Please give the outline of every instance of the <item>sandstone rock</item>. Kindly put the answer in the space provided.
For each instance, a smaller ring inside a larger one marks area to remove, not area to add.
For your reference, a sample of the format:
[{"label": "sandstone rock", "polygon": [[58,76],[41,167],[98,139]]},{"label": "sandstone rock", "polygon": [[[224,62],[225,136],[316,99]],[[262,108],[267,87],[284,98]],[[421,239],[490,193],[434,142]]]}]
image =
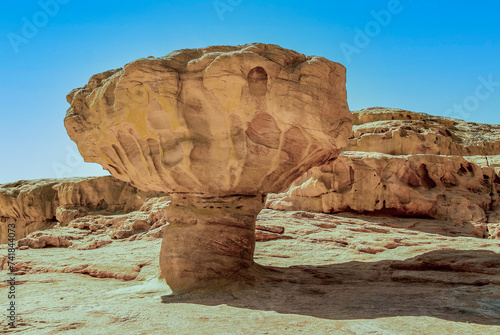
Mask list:
[{"label": "sandstone rock", "polygon": [[18,182],[0,185],[0,243],[7,243],[7,223],[15,223],[16,229],[16,241],[32,232],[52,228],[57,222],[67,224],[76,218],[84,216],[93,211],[122,212],[128,212],[140,209],[147,199],[153,196],[163,195],[162,193],[141,191],[126,183],[109,176],[102,177],[51,179],[46,179]]},{"label": "sandstone rock", "polygon": [[0,185],[0,244],[7,243],[8,233],[8,223],[15,223],[16,241],[32,232],[52,227],[55,223],[55,214],[57,206],[54,200],[57,196],[57,192],[52,188],[58,181],[51,179],[44,180],[22,181]]},{"label": "sandstone rock", "polygon": [[123,239],[141,233],[148,231],[151,228],[152,224],[148,219],[150,213],[137,211],[125,214],[105,215],[94,214],[75,219],[69,223],[68,227],[76,228],[89,231],[106,233],[114,239]]},{"label": "sandstone rock", "polygon": [[[294,180],[310,168],[335,158],[345,145],[351,130],[352,122],[346,99],[344,67],[320,57],[306,56],[274,45],[251,44],[236,47],[222,46],[176,51],[160,58],[139,59],[120,68],[93,76],[85,87],[73,90],[67,98],[71,105],[65,119],[65,127],[86,161],[99,163],[115,177],[146,191],[171,192],[172,201],[166,213],[167,221],[160,260],[162,275],[175,292],[223,286],[227,281],[246,280],[252,266],[255,241],[255,217],[262,208],[266,193],[283,191]],[[132,232],[122,231],[123,236],[129,236]]]},{"label": "sandstone rock", "polygon": [[295,181],[287,192],[268,196],[267,207],[282,210],[309,210],[328,213],[345,211],[366,212],[444,219],[458,221],[472,221],[487,222],[490,215],[495,221],[500,209],[500,178],[491,168],[473,163],[481,163],[480,157],[471,157],[423,155],[393,156],[379,153],[345,152],[335,161],[312,169]]},{"label": "sandstone rock", "polygon": [[285,230],[284,226],[268,225],[256,224],[255,229],[256,227],[256,241],[258,242],[262,242],[269,241],[286,238],[293,238],[284,234]]},{"label": "sandstone rock", "polygon": [[394,155],[425,154],[470,156],[479,155],[500,155],[500,125],[481,124],[444,117],[430,115],[423,113],[417,113],[399,109],[375,107],[353,112],[353,127],[351,137],[345,150],[350,151],[376,152]]},{"label": "sandstone rock", "polygon": [[[167,227],[164,225],[154,228],[153,226],[148,233],[144,234],[146,238],[162,238],[165,231]],[[165,220],[162,224],[166,224]]]},{"label": "sandstone rock", "polygon": [[87,208],[83,207],[79,207],[67,206],[69,207],[62,206],[58,206],[56,210],[56,220],[61,223],[65,225],[67,225],[72,221],[77,218],[83,217],[89,214],[89,210]]},{"label": "sandstone rock", "polygon": [[[269,208],[285,210],[308,210],[327,213],[346,211],[428,217],[458,222],[468,221],[498,223],[500,218],[500,125],[480,124],[397,109],[376,107],[353,112],[353,131],[345,152],[341,154],[338,160],[310,170],[294,182],[289,191],[276,195],[269,195],[267,204]],[[478,234],[495,238],[494,227],[478,225],[475,229]]]},{"label": "sandstone rock", "polygon": [[58,193],[57,198],[60,204],[56,212],[56,219],[63,224],[67,224],[73,219],[87,215],[91,211],[106,210],[108,213],[119,212],[125,213],[137,210],[151,197],[155,197],[162,194],[157,192],[147,192],[141,191],[129,184],[116,179],[110,176],[105,177],[85,178],[58,183],[53,187]]},{"label": "sandstone rock", "polygon": [[230,194],[263,194],[282,190],[309,168],[322,163],[336,156],[345,144],[351,127],[351,116],[347,108],[345,85],[345,67],[320,57],[310,57],[272,45],[251,44],[237,47],[219,46],[200,49],[176,51],[162,58],[139,59],[120,68],[93,76],[86,86],[72,91],[68,96],[70,106],[65,119],[65,126],[86,161],[97,162],[119,179],[130,182],[141,189],[171,192],[190,192],[219,195]]},{"label": "sandstone rock", "polygon": [[75,245],[70,246],[69,248],[72,249],[73,248],[79,250],[91,250],[99,248],[109,244],[113,242],[109,236],[104,236],[102,237],[97,237],[99,238],[94,237],[83,244]]},{"label": "sandstone rock", "polygon": [[292,239],[292,237],[285,235],[282,234],[265,231],[260,230],[256,230],[256,241],[259,242],[263,242],[276,240],[281,239]]},{"label": "sandstone rock", "polygon": [[81,180],[75,180],[59,182],[53,187],[58,193],[58,197],[60,206],[78,207],[79,206],[94,210],[98,209],[100,210],[105,209],[112,212],[120,211],[123,212],[130,212],[138,209],[144,204],[147,199],[158,195],[158,192],[143,192],[128,184],[109,176],[104,177],[86,178],[81,178]]},{"label": "sandstone rock", "polygon": [[[142,236],[149,238],[156,238],[161,237],[166,224],[165,215],[166,209],[170,203],[170,197],[156,197],[146,200],[139,210],[127,213],[115,212],[110,212],[106,210],[91,209],[87,207],[77,208],[72,209],[79,214],[72,217],[68,216],[69,223],[65,224],[59,223],[49,230],[42,232],[36,232],[29,234],[24,238],[18,241],[19,246],[31,245],[34,248],[57,247],[68,247],[80,250],[88,250],[98,248],[107,244],[113,239],[142,238]],[[68,209],[65,213],[71,213]],[[67,243],[63,240],[72,241]]]},{"label": "sandstone rock", "polygon": [[66,235],[61,235],[55,234],[51,231],[46,232],[37,232],[33,233],[22,239],[18,241],[18,247],[28,246],[29,248],[36,249],[48,247],[69,247],[74,243],[70,240],[81,238],[84,236]]},{"label": "sandstone rock", "polygon": [[278,234],[283,234],[285,231],[284,227],[280,226],[272,225],[266,225],[256,224],[255,228],[258,230],[270,232]]},{"label": "sandstone rock", "polygon": [[[167,333],[186,334],[215,334],[234,333],[251,334],[257,332],[275,334],[302,333],[319,334],[342,333],[363,334],[368,333],[497,334],[500,323],[499,304],[500,300],[499,271],[500,248],[497,241],[479,239],[466,230],[446,235],[443,229],[451,227],[441,220],[360,215],[355,213],[332,214],[316,213],[313,218],[298,217],[292,212],[263,209],[255,222],[263,228],[281,227],[293,238],[257,243],[254,257],[263,267],[256,285],[247,290],[240,288],[228,299],[208,295],[202,300],[190,295],[178,297],[181,303],[159,304],[159,296],[170,290],[158,281],[160,240],[143,238],[132,242],[121,240],[93,250],[62,248],[29,249],[18,253],[16,265],[19,294],[15,303],[22,307],[21,316],[28,325],[15,328],[17,333],[39,334],[64,332],[77,322],[82,328],[75,333],[100,334],[104,328],[111,333],[130,333],[130,329],[138,329],[145,334],[165,333],[165,325],[169,326]],[[0,244],[0,270],[9,270],[6,246]],[[73,241],[75,246],[95,237],[90,235],[84,239]],[[317,224],[335,223],[335,228],[322,228]],[[1,290],[8,290],[7,283],[1,282]],[[3,322],[3,330],[13,332]],[[150,286],[153,279],[158,285]],[[101,299],[96,306],[96,296]]]},{"label": "sandstone rock", "polygon": [[23,180],[13,183],[4,184],[0,185],[0,216],[4,218],[11,218],[30,222],[43,221],[53,218],[57,204],[54,203],[54,199],[57,197],[57,191],[52,188],[61,180],[49,179],[28,181]]},{"label": "sandstone rock", "polygon": [[225,285],[235,281],[253,281],[246,271],[252,267],[255,244],[255,220],[264,203],[263,195],[253,196],[237,196],[220,198],[187,196],[174,194],[166,218],[169,223],[163,236],[162,249],[160,256],[160,267],[162,276],[174,291],[183,292]]},{"label": "sandstone rock", "polygon": [[487,230],[490,238],[493,239],[500,239],[500,223],[497,223],[493,224],[488,224],[487,226]]},{"label": "sandstone rock", "polygon": [[301,218],[313,218],[316,216],[312,213],[302,212],[297,212],[293,214],[293,216],[300,219]]},{"label": "sandstone rock", "polygon": [[171,197],[155,197],[148,199],[140,209],[140,211],[149,213],[148,219],[153,225],[152,229],[158,228],[160,223],[157,222],[164,221],[161,225],[165,224],[165,218],[166,212],[170,203]]}]

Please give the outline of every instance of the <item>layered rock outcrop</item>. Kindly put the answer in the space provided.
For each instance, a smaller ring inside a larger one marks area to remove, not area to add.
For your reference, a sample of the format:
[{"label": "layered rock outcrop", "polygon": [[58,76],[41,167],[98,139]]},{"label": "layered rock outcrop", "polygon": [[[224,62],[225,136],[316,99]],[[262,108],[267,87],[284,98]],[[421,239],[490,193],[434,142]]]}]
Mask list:
[{"label": "layered rock outcrop", "polygon": [[286,193],[269,195],[268,200],[268,207],[273,209],[290,210],[309,210],[319,212],[332,213],[345,211],[368,212],[459,221],[497,222],[500,211],[500,179],[493,169],[486,166],[485,158],[481,156],[472,157],[468,160],[459,156],[419,155],[391,156],[386,154],[358,152],[344,152],[338,159],[320,167],[312,169],[295,181]]},{"label": "layered rock outcrop", "polygon": [[487,155],[500,155],[500,126],[470,122],[444,117],[430,115],[423,113],[417,113],[399,109],[375,107],[353,112],[353,132],[344,151],[378,152],[393,155],[405,155],[426,154],[464,156]]},{"label": "layered rock outcrop", "polygon": [[7,223],[15,223],[16,240],[24,237],[32,232],[49,228],[58,223],[65,225],[75,218],[83,216],[90,212],[103,211],[110,213],[125,213],[139,209],[149,197],[164,195],[162,193],[141,191],[129,184],[109,176],[99,177],[31,180],[5,184],[0,185],[0,243],[7,243]]},{"label": "layered rock outcrop", "polygon": [[464,121],[395,109],[373,108],[352,113],[355,125],[346,149],[353,150],[343,152],[337,160],[312,169],[296,180],[287,192],[270,195],[267,202],[269,208],[285,210],[309,210],[328,213],[346,211],[365,212],[434,218],[455,221],[472,221],[498,223],[500,218],[500,126],[471,123]]},{"label": "layered rock outcrop", "polygon": [[274,45],[252,44],[241,46],[221,46],[173,52],[164,57],[140,59],[121,68],[93,76],[85,87],[74,90],[68,95],[69,108],[65,120],[65,126],[86,161],[99,163],[116,177],[145,190],[170,192],[173,200],[166,215],[170,224],[164,237],[160,261],[163,276],[175,292],[214,287],[239,278],[247,278],[247,273],[253,265],[253,248],[255,241],[255,218],[264,204],[266,193],[282,191],[307,170],[335,158],[345,145],[351,131],[352,122],[346,99],[345,67],[321,57],[306,56]]}]

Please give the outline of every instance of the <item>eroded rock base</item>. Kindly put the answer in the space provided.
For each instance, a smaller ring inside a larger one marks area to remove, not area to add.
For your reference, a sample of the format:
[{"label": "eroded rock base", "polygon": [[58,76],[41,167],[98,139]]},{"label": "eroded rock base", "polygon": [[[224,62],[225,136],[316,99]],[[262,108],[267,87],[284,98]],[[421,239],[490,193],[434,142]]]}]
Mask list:
[{"label": "eroded rock base", "polygon": [[164,233],[160,256],[161,277],[164,278],[175,294],[204,290],[225,290],[231,283],[240,282],[251,282],[253,278],[251,269],[254,264],[253,258],[255,247],[255,219],[263,207],[265,196],[246,196],[204,197],[192,194],[174,194],[166,216],[169,224]]}]

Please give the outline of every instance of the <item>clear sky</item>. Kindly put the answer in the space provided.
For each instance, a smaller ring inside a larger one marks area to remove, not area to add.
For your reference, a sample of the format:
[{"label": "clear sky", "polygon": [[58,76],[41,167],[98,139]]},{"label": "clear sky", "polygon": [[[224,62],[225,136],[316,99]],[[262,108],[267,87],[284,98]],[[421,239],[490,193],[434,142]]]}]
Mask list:
[{"label": "clear sky", "polygon": [[150,56],[162,56],[174,50],[224,44],[235,45],[255,42],[272,43],[310,55],[319,55],[347,66],[348,101],[351,111],[374,106],[395,107],[437,115],[449,116],[482,123],[500,123],[500,1],[414,0],[329,1],[253,0],[132,1],[126,0],[25,0],[20,1],[2,1],[0,5],[0,183],[24,179],[100,175],[107,174],[99,165],[82,162],[74,144],[67,135],[62,122],[68,106],[65,97],[72,89],[85,85],[93,74],[119,67],[135,59]]}]

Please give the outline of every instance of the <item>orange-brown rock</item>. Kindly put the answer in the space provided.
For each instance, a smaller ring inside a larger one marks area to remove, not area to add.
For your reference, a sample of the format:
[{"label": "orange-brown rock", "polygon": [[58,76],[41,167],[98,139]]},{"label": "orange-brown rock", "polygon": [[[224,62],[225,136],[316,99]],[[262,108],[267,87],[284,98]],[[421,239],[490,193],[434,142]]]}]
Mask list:
[{"label": "orange-brown rock", "polygon": [[208,197],[184,196],[174,193],[166,218],[169,224],[163,238],[160,260],[161,275],[175,292],[179,293],[228,285],[236,281],[253,282],[249,271],[254,265],[253,257],[255,248],[255,221],[264,204],[264,196],[260,195],[252,196]]},{"label": "orange-brown rock", "polygon": [[99,163],[114,176],[144,190],[169,192],[173,197],[166,214],[169,225],[165,231],[160,260],[163,276],[175,293],[222,286],[231,280],[248,279],[248,272],[253,265],[253,253],[255,242],[255,218],[262,207],[266,193],[282,191],[307,170],[336,157],[345,145],[351,131],[352,119],[347,105],[345,85],[345,67],[321,57],[307,56],[274,45],[251,44],[240,46],[216,46],[208,48],[176,51],[160,58],[139,59],[120,68],[93,76],[87,85],[71,92],[67,98],[71,105],[65,119],[65,127],[86,161]]},{"label": "orange-brown rock", "polygon": [[70,106],[65,119],[65,127],[86,161],[99,163],[116,178],[130,182],[141,189],[171,192],[188,192],[218,195],[233,194],[263,194],[281,191],[310,167],[320,164],[336,156],[345,145],[352,123],[346,100],[345,79],[345,67],[317,56],[307,56],[274,45],[250,44],[242,46],[217,46],[200,49],[175,51],[161,58],[144,58],[127,64],[122,68],[94,75],[84,87],[73,90],[68,96]]},{"label": "orange-brown rock", "polygon": [[8,222],[15,224],[16,240],[24,237],[32,232],[49,228],[58,222],[64,225],[68,224],[73,219],[84,216],[91,212],[104,210],[111,213],[118,212],[128,212],[139,209],[150,196],[162,195],[157,192],[145,192],[137,189],[129,184],[109,176],[101,177],[53,179],[46,179],[18,182],[0,185],[0,243],[7,243]]},{"label": "orange-brown rock", "polygon": [[420,155],[393,156],[379,153],[344,152],[337,160],[312,169],[295,181],[287,192],[268,196],[267,206],[272,209],[289,210],[308,210],[329,213],[346,211],[363,212],[374,212],[407,216],[426,217],[459,221],[470,221],[497,222],[500,211],[500,178],[494,170],[484,165],[485,158],[480,156],[467,158],[456,156]]},{"label": "orange-brown rock", "polygon": [[285,210],[308,210],[328,213],[346,211],[428,217],[454,221],[490,222],[491,237],[495,236],[496,226],[500,219],[500,126],[474,123],[397,109],[376,107],[353,112],[354,127],[346,151],[341,154],[337,160],[312,169],[296,180],[287,192],[269,196],[267,204],[269,208]]},{"label": "orange-brown rock", "polygon": [[417,113],[399,109],[375,107],[353,112],[353,131],[345,151],[377,152],[395,155],[425,154],[466,156],[483,155],[500,155],[500,125],[482,124],[444,117],[430,115],[423,113]]},{"label": "orange-brown rock", "polygon": [[[8,243],[8,237],[9,229],[15,229],[16,240],[32,232],[53,226],[52,220],[55,216],[57,205],[54,200],[57,195],[57,191],[52,188],[57,182],[54,180],[37,180],[33,181],[19,181],[14,183],[4,184],[0,185],[0,243]],[[9,228],[9,224],[14,226]]]}]

